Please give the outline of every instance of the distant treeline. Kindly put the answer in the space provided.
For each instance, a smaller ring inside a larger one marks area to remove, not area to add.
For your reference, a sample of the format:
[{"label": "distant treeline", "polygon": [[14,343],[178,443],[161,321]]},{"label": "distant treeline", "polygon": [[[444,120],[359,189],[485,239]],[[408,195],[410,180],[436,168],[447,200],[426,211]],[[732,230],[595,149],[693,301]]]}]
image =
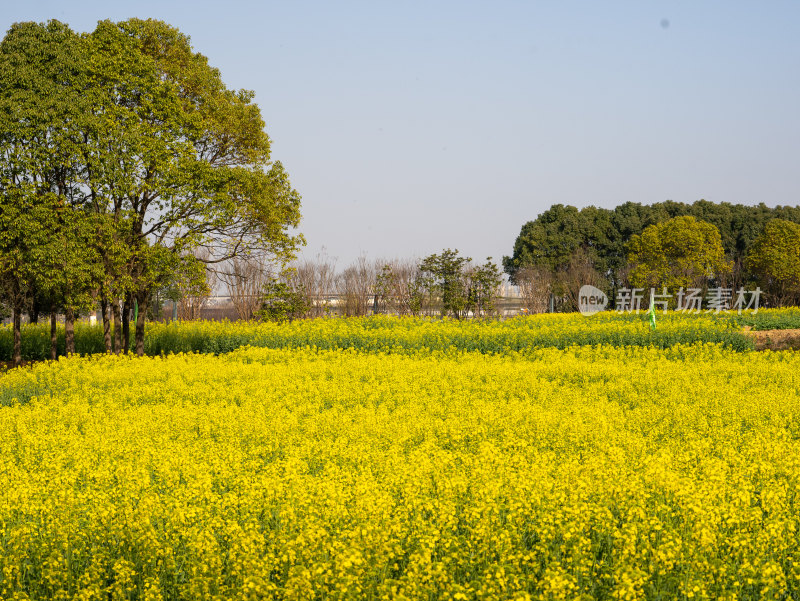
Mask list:
[{"label": "distant treeline", "polygon": [[569,301],[569,289],[597,275],[611,295],[619,287],[625,285],[630,267],[628,244],[632,237],[640,235],[648,227],[676,217],[689,216],[713,224],[719,231],[726,257],[732,267],[719,284],[734,288],[758,280],[757,274],[748,272],[745,259],[752,245],[763,232],[767,223],[776,218],[800,224],[800,207],[781,206],[770,208],[763,204],[753,206],[700,200],[692,204],[667,201],[650,205],[628,202],[610,210],[591,206],[579,210],[575,207],[556,204],[533,220],[523,225],[514,245],[513,254],[503,258],[503,265],[511,280],[524,287],[532,272],[541,283],[540,287],[559,291],[563,300]]}]

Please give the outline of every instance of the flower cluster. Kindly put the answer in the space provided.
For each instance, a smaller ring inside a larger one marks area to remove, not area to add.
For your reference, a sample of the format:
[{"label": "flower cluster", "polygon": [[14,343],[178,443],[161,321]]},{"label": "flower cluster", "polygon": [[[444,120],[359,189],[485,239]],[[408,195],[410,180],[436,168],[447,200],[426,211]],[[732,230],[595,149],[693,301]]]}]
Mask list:
[{"label": "flower cluster", "polygon": [[[0,597],[22,599],[745,599],[788,598],[800,589],[800,360],[792,352],[738,353],[714,343],[666,348],[599,345],[491,353],[457,350],[364,351],[351,348],[243,348],[224,355],[183,354],[141,359],[114,356],[74,357],[0,375],[0,393],[9,402],[0,412]],[[292,332],[338,326],[308,322]],[[553,317],[553,328],[568,328],[569,318]]]}]

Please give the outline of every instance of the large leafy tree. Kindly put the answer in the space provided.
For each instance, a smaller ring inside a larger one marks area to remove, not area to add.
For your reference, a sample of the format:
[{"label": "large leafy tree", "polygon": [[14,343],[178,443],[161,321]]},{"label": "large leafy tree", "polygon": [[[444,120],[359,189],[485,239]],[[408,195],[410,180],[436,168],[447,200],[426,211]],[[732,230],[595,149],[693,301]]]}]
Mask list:
[{"label": "large leafy tree", "polygon": [[720,233],[714,225],[688,216],[674,218],[647,227],[641,234],[632,237],[629,244],[629,260],[634,265],[629,277],[633,285],[644,287],[666,287],[672,290],[702,283],[730,269],[722,245]]},{"label": "large leafy tree", "polygon": [[542,214],[535,220],[524,225],[514,245],[514,254],[510,257],[504,257],[503,262],[506,271],[513,277],[517,270],[524,267],[541,266],[556,270],[567,265],[572,254],[586,242],[586,221],[582,219],[581,212],[575,207],[556,204]]},{"label": "large leafy tree", "polygon": [[746,260],[746,265],[754,278],[772,298],[777,307],[789,303],[796,303],[800,298],[800,225],[783,219],[773,219],[766,224],[762,233],[755,241]]},{"label": "large leafy tree", "polygon": [[104,315],[106,347],[111,350],[109,310],[117,323],[115,348],[129,345],[118,336],[126,327],[131,304],[140,304],[136,333],[136,352],[143,353],[145,306],[152,292],[166,285],[197,256],[212,266],[224,266],[233,257],[246,256],[285,262],[303,240],[289,231],[300,222],[300,200],[280,162],[270,162],[270,142],[252,92],[229,90],[204,56],[193,51],[188,37],[161,21],[132,19],[121,23],[101,21],[93,33],[79,36],[58,21],[15,24],[0,45],[0,189],[0,252],[4,290],[17,315],[38,286],[51,299],[57,298],[69,319],[98,295]]},{"label": "large leafy tree", "polygon": [[280,260],[288,259],[302,239],[289,233],[289,227],[298,225],[300,197],[292,188],[280,162],[270,163],[270,145],[259,110],[250,91],[231,91],[223,85],[219,71],[209,66],[206,57],[193,51],[188,37],[161,21],[133,19],[119,23],[104,21],[86,39],[91,79],[94,83],[92,109],[86,131],[85,163],[95,211],[127,225],[121,229],[127,247],[135,249],[128,267],[126,291],[140,305],[139,320],[136,326],[136,351],[143,353],[144,307],[152,291],[167,279],[180,256],[194,254],[198,248],[206,249],[207,263],[223,264],[234,256],[261,254]]},{"label": "large leafy tree", "polygon": [[580,211],[572,206],[555,205],[535,220],[525,225],[516,241],[513,257],[504,257],[503,263],[512,281],[526,288],[545,287],[558,299],[559,306],[566,304],[572,306],[571,296],[575,295],[582,284],[590,283],[595,284],[602,281],[620,265],[615,256],[621,252],[615,247],[618,243],[618,232],[608,210],[588,207]]}]

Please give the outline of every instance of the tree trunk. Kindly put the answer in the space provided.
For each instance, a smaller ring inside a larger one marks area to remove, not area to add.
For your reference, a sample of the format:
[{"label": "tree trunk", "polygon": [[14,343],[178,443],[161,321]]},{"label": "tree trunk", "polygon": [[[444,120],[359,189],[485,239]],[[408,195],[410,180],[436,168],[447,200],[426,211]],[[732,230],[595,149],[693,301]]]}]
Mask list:
[{"label": "tree trunk", "polygon": [[19,367],[22,361],[21,356],[21,319],[22,307],[16,304],[13,309],[13,359],[14,367]]},{"label": "tree trunk", "polygon": [[114,320],[114,346],[113,350],[116,354],[120,354],[122,351],[122,325],[119,299],[115,299],[112,303],[112,309]]},{"label": "tree trunk", "polygon": [[52,308],[50,314],[50,340],[51,346],[50,353],[50,357],[53,361],[57,359],[57,316],[55,308]]},{"label": "tree trunk", "polygon": [[140,295],[137,297],[138,311],[135,327],[135,347],[137,356],[141,357],[144,353],[144,344],[145,320],[147,305],[147,295]]},{"label": "tree trunk", "polygon": [[29,320],[31,324],[38,324],[40,311],[40,306],[36,299],[36,296],[34,296],[29,314]]},{"label": "tree trunk", "polygon": [[112,352],[112,345],[110,325],[109,310],[110,309],[108,301],[104,294],[101,297],[101,311],[103,326],[104,344],[106,353],[109,354]]},{"label": "tree trunk", "polygon": [[123,352],[127,354],[130,348],[130,317],[132,301],[131,300],[131,296],[128,292],[125,297],[122,310],[122,324],[123,346]]},{"label": "tree trunk", "polygon": [[75,313],[73,307],[65,307],[65,352],[67,356],[75,353],[75,340],[74,331]]}]

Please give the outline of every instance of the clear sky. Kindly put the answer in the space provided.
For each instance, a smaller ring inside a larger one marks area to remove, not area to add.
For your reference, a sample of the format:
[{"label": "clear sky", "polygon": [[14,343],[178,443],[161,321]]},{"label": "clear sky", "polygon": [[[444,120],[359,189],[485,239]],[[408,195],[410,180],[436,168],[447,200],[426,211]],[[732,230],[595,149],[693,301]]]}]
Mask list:
[{"label": "clear sky", "polygon": [[699,200],[800,205],[800,1],[555,1],[342,2],[146,1],[141,2],[28,0],[20,3],[4,0],[0,10],[4,30],[15,21],[60,19],[79,31],[92,31],[97,20],[154,17],[178,27],[222,74],[228,87],[254,90],[273,143],[273,158],[282,160],[303,199],[301,230],[309,241],[304,255],[312,257],[323,248],[344,267],[363,252],[370,258],[419,257],[449,247],[478,259],[508,255],[521,226],[555,203],[611,207],[624,202],[694,201]]}]

